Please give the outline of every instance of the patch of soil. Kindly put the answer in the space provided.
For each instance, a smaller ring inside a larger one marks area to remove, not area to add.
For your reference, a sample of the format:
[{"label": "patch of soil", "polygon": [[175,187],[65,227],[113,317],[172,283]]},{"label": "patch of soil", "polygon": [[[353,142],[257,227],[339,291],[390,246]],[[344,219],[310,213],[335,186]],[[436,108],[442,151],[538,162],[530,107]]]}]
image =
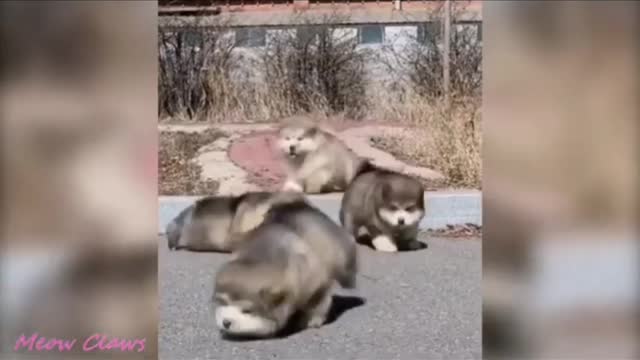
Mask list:
[{"label": "patch of soil", "polygon": [[449,225],[445,228],[439,229],[428,229],[422,232],[428,235],[440,237],[459,238],[482,237],[482,227],[477,225],[468,223],[463,225]]},{"label": "patch of soil", "polygon": [[217,139],[226,136],[222,131],[212,129],[201,132],[166,131],[161,131],[159,135],[159,182],[158,187],[159,195],[189,195],[216,194],[220,184],[214,180],[208,180],[204,181],[200,178],[202,169],[194,160],[200,148],[213,142]]}]

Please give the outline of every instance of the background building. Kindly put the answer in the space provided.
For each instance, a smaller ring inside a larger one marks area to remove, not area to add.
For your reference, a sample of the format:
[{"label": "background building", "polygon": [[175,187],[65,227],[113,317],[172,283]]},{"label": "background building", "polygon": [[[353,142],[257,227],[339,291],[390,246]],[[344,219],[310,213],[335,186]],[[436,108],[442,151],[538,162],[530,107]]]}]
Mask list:
[{"label": "background building", "polygon": [[[443,1],[386,0],[370,1],[284,0],[258,1],[240,0],[212,1],[163,0],[159,2],[160,25],[171,27],[188,25],[190,17],[198,16],[197,26],[217,26],[221,23],[233,28],[238,47],[260,47],[265,45],[270,35],[277,34],[280,29],[297,29],[302,25],[309,25],[325,23],[328,17],[332,17],[332,23],[357,37],[360,44],[370,46],[401,41],[398,34],[405,34],[423,39],[439,30],[438,18]],[[477,35],[477,40],[482,41],[481,24],[482,20],[481,1],[454,1],[454,30],[472,29]]]}]

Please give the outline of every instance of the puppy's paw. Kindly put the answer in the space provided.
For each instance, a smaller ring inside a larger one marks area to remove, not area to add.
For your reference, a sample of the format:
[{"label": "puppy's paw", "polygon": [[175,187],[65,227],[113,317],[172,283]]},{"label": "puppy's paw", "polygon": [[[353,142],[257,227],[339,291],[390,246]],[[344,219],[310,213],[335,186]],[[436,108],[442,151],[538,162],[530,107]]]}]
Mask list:
[{"label": "puppy's paw", "polygon": [[369,232],[366,227],[362,226],[357,229],[357,233],[356,237],[358,238],[368,236],[370,235]]},{"label": "puppy's paw", "polygon": [[284,184],[282,188],[282,191],[287,192],[303,192],[304,190],[302,186],[294,181],[289,180],[284,183]]},{"label": "puppy's paw", "polygon": [[308,322],[307,325],[308,328],[319,328],[323,326],[326,320],[325,316],[315,315],[310,317]]},{"label": "puppy's paw", "polygon": [[372,240],[372,244],[375,248],[376,250],[384,252],[396,252],[399,250],[398,249],[396,245],[388,236],[384,235],[379,235]]}]

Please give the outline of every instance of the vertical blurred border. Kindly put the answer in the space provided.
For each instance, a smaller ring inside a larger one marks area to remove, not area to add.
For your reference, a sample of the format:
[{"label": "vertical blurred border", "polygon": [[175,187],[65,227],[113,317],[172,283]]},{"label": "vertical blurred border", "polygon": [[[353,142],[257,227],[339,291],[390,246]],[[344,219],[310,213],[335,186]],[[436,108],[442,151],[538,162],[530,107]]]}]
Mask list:
[{"label": "vertical blurred border", "polygon": [[638,3],[634,1],[487,1],[484,5],[484,62],[483,117],[485,121],[483,148],[484,199],[483,264],[483,352],[486,359],[638,359],[638,234],[637,230],[638,190],[639,51]]},{"label": "vertical blurred border", "polygon": [[[112,358],[151,359],[157,357],[157,179],[157,53],[157,6],[155,1],[2,1],[0,5],[0,90],[2,165],[2,248],[0,260],[2,282],[0,326],[2,338],[0,359],[75,358]],[[71,352],[13,350],[21,334],[28,338],[34,334],[51,339],[78,339]],[[114,341],[137,340],[144,343],[144,352],[139,345],[131,351],[101,350],[83,351],[83,341],[95,334],[106,339],[104,345]]]}]

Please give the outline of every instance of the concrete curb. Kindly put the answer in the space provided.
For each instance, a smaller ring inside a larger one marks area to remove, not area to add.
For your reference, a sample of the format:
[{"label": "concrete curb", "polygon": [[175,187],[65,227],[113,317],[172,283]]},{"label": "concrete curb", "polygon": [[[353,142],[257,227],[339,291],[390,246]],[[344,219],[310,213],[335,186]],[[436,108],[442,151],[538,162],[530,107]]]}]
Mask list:
[{"label": "concrete curb", "polygon": [[[427,213],[420,226],[424,229],[434,229],[443,228],[449,225],[459,225],[470,223],[482,226],[482,194],[478,191],[450,191],[446,192],[426,192],[427,208]],[[163,233],[166,226],[181,210],[190,205],[201,196],[159,196],[159,208],[158,229],[159,233]],[[311,202],[337,222],[342,194],[328,194],[326,195],[308,195]]]}]

